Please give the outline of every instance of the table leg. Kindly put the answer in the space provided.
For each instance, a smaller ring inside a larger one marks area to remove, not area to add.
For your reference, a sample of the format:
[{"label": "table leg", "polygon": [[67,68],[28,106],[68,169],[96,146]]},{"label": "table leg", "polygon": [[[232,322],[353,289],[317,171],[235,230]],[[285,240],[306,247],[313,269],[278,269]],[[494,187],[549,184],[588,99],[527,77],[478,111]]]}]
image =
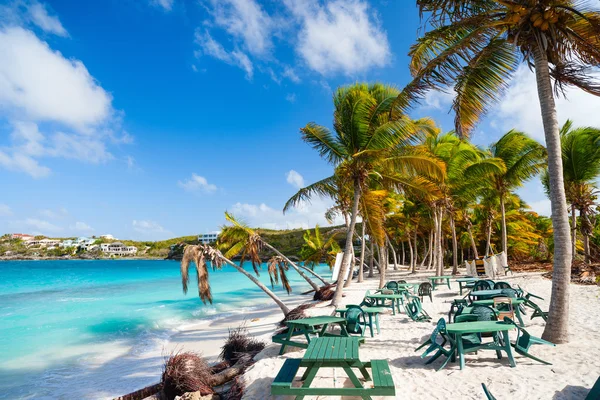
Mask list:
[{"label": "table leg", "polygon": [[375,319],[377,331],[378,334],[380,334],[379,316],[379,313],[375,314]]},{"label": "table leg", "polygon": [[451,287],[450,278],[447,278],[446,280],[448,288],[451,289]]},{"label": "table leg", "polygon": [[462,297],[462,291],[463,287],[462,282],[457,282],[459,283],[459,288],[460,294]]},{"label": "table leg", "polygon": [[509,359],[509,363],[511,367],[515,367],[516,365],[515,361],[513,357],[508,331],[503,331],[504,346],[506,350]]},{"label": "table leg", "polygon": [[[290,327],[289,326],[288,331],[286,338],[287,343],[288,342],[290,341],[293,334],[293,332],[295,328]],[[282,344],[279,354],[279,355],[283,355],[286,347],[287,347],[287,344]]]},{"label": "table leg", "polygon": [[319,334],[319,337],[323,337],[325,333],[328,326],[328,324],[324,324]]},{"label": "table leg", "polygon": [[396,315],[396,302],[395,304],[396,299],[392,298],[391,300],[392,304],[392,307],[393,315]]},{"label": "table leg", "polygon": [[521,327],[523,327],[525,326],[523,321],[522,316],[520,309],[520,305],[517,304],[515,308],[515,313]]},{"label": "table leg", "polygon": [[[305,381],[304,382],[301,387],[307,388],[309,387],[316,376],[317,373],[322,364],[320,363],[316,363],[313,365],[308,367],[306,371],[301,378]],[[297,400],[302,400],[304,397],[304,395],[299,395],[294,398]]]},{"label": "table leg", "polygon": [[356,388],[363,388],[363,385],[355,374],[351,367],[351,366],[346,363],[343,366],[343,368],[346,373]]},{"label": "table leg", "polygon": [[340,335],[344,337],[348,337],[351,335],[348,332],[344,323],[339,323],[341,331]]},{"label": "table leg", "polygon": [[359,361],[354,364],[351,366],[357,367],[365,380],[371,380],[371,378],[364,364],[360,361]]},{"label": "table leg", "polygon": [[372,314],[368,313],[369,322],[369,326],[371,337],[374,337],[373,328]]},{"label": "table leg", "polygon": [[460,367],[461,371],[464,367],[465,362],[464,359],[464,351],[462,339],[462,334],[460,333],[456,333],[457,348],[459,357],[460,365]]}]

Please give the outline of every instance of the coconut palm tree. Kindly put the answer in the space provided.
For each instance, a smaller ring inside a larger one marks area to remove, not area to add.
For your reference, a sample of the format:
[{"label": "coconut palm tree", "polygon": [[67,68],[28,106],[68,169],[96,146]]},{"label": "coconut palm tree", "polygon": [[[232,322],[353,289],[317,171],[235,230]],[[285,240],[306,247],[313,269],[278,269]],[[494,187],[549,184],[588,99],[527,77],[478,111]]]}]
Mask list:
[{"label": "coconut palm tree", "polygon": [[[221,233],[218,238],[217,245],[219,249],[225,252],[224,255],[229,258],[240,255],[242,264],[246,258],[250,260],[256,273],[262,261],[260,255],[261,250],[265,247],[272,251],[287,262],[315,291],[320,290],[319,286],[306,275],[303,270],[312,272],[317,278],[319,276],[309,269],[297,265],[290,260],[278,250],[262,239],[259,234],[244,223],[236,219],[232,214],[225,212],[225,217],[232,225],[223,227]],[[322,283],[326,283],[321,277]]]},{"label": "coconut palm tree", "polygon": [[315,265],[319,264],[324,260],[330,267],[333,267],[336,258],[336,254],[340,252],[340,247],[336,240],[336,232],[333,232],[326,241],[324,239],[321,233],[318,225],[316,224],[313,235],[309,229],[303,234],[304,243],[299,253],[301,259],[309,268],[313,269]]},{"label": "coconut palm tree", "polygon": [[456,95],[452,107],[455,113],[455,127],[459,136],[467,135],[494,102],[500,98],[520,61],[527,63],[535,72],[547,149],[555,243],[552,296],[548,321],[542,337],[555,343],[568,342],[568,299],[571,268],[571,251],[568,215],[563,179],[559,129],[552,85],[553,78],[557,93],[568,86],[574,86],[595,95],[600,95],[600,86],[587,74],[588,68],[600,66],[600,12],[582,2],[566,0],[416,0],[422,14],[427,16],[425,28],[429,30],[412,46],[410,68],[414,79],[397,99],[403,111],[430,89],[444,89],[453,84]]},{"label": "coconut palm tree", "polygon": [[515,130],[511,130],[504,135],[495,143],[490,146],[490,152],[492,156],[502,160],[506,168],[492,175],[493,187],[500,203],[502,242],[502,249],[508,257],[508,241],[507,236],[505,203],[507,195],[515,189],[522,186],[524,182],[532,178],[538,174],[543,170],[545,164],[544,160],[545,152],[543,148],[540,144],[523,133]]},{"label": "coconut palm tree", "polygon": [[[560,130],[565,191],[567,201],[571,207],[572,250],[574,259],[576,254],[577,228],[576,210],[580,212],[581,230],[584,241],[585,262],[590,262],[589,245],[589,238],[594,227],[589,218],[595,214],[594,206],[597,195],[594,183],[600,174],[600,129],[591,127],[573,128],[572,120],[567,120]],[[542,179],[547,193],[549,193],[549,176],[546,169]]]},{"label": "coconut palm tree", "polygon": [[[284,207],[284,212],[291,207],[308,200],[314,195],[330,196],[336,181],[342,180],[344,187],[351,188],[351,207],[349,211],[350,219],[347,232],[344,252],[335,295],[332,301],[333,306],[339,304],[343,291],[343,281],[354,255],[352,241],[361,198],[371,181],[375,180],[386,186],[400,188],[404,186],[422,186],[425,182],[418,177],[407,178],[408,174],[416,169],[425,170],[438,170],[439,166],[428,157],[415,151],[410,145],[422,131],[432,129],[434,125],[427,119],[414,121],[398,111],[395,100],[399,94],[398,89],[378,83],[370,85],[359,83],[338,88],[334,95],[334,131],[314,123],[307,124],[301,131],[303,140],[313,147],[326,160],[335,167],[334,175],[302,189],[288,201]],[[388,168],[380,168],[384,164]]]},{"label": "coconut palm tree", "polygon": [[[284,315],[288,314],[290,310],[283,302],[280,298],[255,277],[244,269],[241,265],[236,264],[222,254],[219,250],[207,245],[189,245],[185,248],[181,264],[181,272],[183,292],[187,294],[189,281],[189,268],[191,263],[195,263],[197,274],[197,283],[199,296],[204,303],[209,302],[212,304],[212,295],[208,277],[208,261],[213,269],[221,269],[224,264],[228,264],[239,272],[243,274],[254,283],[270,297],[279,307]],[[281,280],[286,290],[290,289],[288,284],[286,288],[287,278],[282,273]],[[273,283],[275,277],[270,277]],[[270,275],[274,272],[269,269]]]}]

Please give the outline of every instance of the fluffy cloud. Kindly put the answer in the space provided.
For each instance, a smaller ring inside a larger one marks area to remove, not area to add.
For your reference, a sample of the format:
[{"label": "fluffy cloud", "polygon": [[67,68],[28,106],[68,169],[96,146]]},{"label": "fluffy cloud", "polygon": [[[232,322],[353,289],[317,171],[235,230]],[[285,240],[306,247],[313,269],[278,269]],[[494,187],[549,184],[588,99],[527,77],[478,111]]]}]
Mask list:
[{"label": "fluffy cloud", "polygon": [[167,12],[172,10],[174,2],[174,0],[152,0],[151,3],[151,4],[155,6],[160,7]]},{"label": "fluffy cloud", "polygon": [[207,179],[194,173],[193,173],[191,178],[184,181],[179,181],[178,185],[187,191],[201,191],[207,193],[213,193],[217,190],[217,186],[208,182]]},{"label": "fluffy cloud", "polygon": [[[275,209],[263,203],[259,204],[237,203],[232,206],[230,210],[233,214],[242,218],[252,227],[260,227],[268,229],[294,229],[298,228],[307,229],[313,227],[317,224],[322,225],[330,225],[325,218],[325,213],[333,204],[331,201],[317,198],[309,203],[303,203],[285,214],[279,209]],[[340,219],[333,221],[337,224],[344,222]]]},{"label": "fluffy cloud", "polygon": [[170,232],[161,226],[161,225],[154,221],[148,220],[132,220],[132,226],[134,230],[140,233],[146,234],[157,233],[168,233]]},{"label": "fluffy cloud", "polygon": [[228,51],[218,42],[212,38],[208,31],[202,31],[200,29],[196,30],[195,39],[196,43],[200,46],[200,51],[195,53],[197,57],[205,55],[211,56],[224,62],[231,65],[236,66],[244,70],[248,79],[252,79],[253,75],[253,64],[245,53],[237,49],[232,51]]},{"label": "fluffy cloud", "polygon": [[65,37],[69,35],[66,30],[62,25],[58,17],[49,15],[47,8],[45,5],[36,1],[33,1],[26,5],[27,11],[27,15],[34,24],[46,32]]},{"label": "fluffy cloud", "polygon": [[95,230],[92,227],[85,223],[80,221],[78,221],[74,223],[76,224],[70,226],[70,230],[71,229],[78,232],[91,232]]},{"label": "fluffy cloud", "polygon": [[286,175],[286,181],[293,186],[297,188],[303,188],[305,183],[304,180],[303,176],[296,171],[294,170],[290,170]]},{"label": "fluffy cloud", "polygon": [[290,102],[291,103],[295,103],[296,101],[296,94],[294,93],[288,93],[285,97],[286,101]]},{"label": "fluffy cloud", "polygon": [[36,230],[32,233],[37,234],[42,234],[46,235],[49,233],[55,233],[60,232],[64,229],[47,221],[34,218],[28,218],[23,221],[21,223],[29,228]]},{"label": "fluffy cloud", "polygon": [[44,209],[39,211],[39,214],[46,218],[55,219],[62,218],[68,215],[68,211],[64,208],[59,208],[58,210]]},{"label": "fluffy cloud", "polygon": [[[0,166],[10,170],[24,172],[36,178],[50,175],[50,169],[39,162],[41,158],[53,157],[66,158],[95,163],[105,162],[113,158],[107,149],[107,143],[130,143],[133,139],[120,127],[120,114],[112,108],[112,98],[94,79],[80,60],[66,58],[59,52],[52,50],[47,43],[41,40],[32,32],[21,27],[12,26],[0,28],[0,59],[6,60],[0,64],[0,118],[4,118],[12,128],[9,144],[0,148]],[[57,20],[43,20],[45,7],[38,3],[31,3],[39,24],[45,21],[47,28],[58,32]]]},{"label": "fluffy cloud", "polygon": [[285,4],[300,23],[301,27],[298,36],[298,42],[297,51],[311,69],[325,75],[339,72],[349,75],[363,72],[372,67],[380,67],[386,65],[390,58],[390,50],[386,33],[382,31],[375,17],[370,11],[367,3],[360,0],[334,0],[322,6],[316,1],[298,1],[286,0]]},{"label": "fluffy cloud", "polygon": [[[535,76],[526,66],[522,65],[518,69],[512,82],[503,99],[491,114],[492,124],[503,133],[513,128],[521,130],[529,134],[540,142],[545,143],[542,121]],[[562,125],[567,119],[573,119],[575,126],[600,126],[600,98],[587,93],[576,88],[568,89],[566,98],[562,97],[556,99],[556,104],[559,123]]]},{"label": "fluffy cloud", "polygon": [[5,217],[13,215],[11,208],[8,205],[4,204],[0,204],[0,217]]}]

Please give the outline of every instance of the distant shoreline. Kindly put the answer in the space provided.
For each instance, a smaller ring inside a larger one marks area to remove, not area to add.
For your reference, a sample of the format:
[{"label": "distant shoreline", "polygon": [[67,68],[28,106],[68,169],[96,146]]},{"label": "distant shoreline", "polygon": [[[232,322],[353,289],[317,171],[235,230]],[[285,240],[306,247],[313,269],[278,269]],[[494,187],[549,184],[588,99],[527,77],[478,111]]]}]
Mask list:
[{"label": "distant shoreline", "polygon": [[104,261],[111,260],[165,260],[180,261],[172,258],[156,257],[139,257],[135,256],[129,257],[72,257],[30,256],[0,256],[0,261],[60,261],[83,260],[100,260]]}]

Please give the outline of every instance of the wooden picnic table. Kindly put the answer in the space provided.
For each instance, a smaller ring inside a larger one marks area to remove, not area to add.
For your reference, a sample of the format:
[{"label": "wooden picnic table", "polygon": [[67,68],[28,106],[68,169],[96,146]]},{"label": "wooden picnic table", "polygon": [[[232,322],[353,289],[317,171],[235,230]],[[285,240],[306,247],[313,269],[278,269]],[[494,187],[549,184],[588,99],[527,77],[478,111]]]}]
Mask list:
[{"label": "wooden picnic table", "polygon": [[[310,335],[316,335],[317,337],[330,336],[348,337],[349,335],[346,329],[346,318],[328,316],[313,317],[287,321],[285,323],[288,328],[288,332],[276,335],[272,337],[272,342],[282,344],[279,354],[282,355],[288,345],[306,349],[313,339]],[[326,332],[328,325],[340,325],[341,330],[340,334],[334,334]],[[305,336],[307,343],[292,340],[293,336]]]},{"label": "wooden picnic table", "polygon": [[[499,321],[475,321],[471,322],[466,322],[454,323],[446,325],[446,332],[454,337],[451,351],[456,350],[459,356],[460,366],[461,371],[464,367],[464,356],[466,352],[471,352],[481,350],[495,350],[500,360],[501,356],[501,351],[505,351],[509,359],[509,363],[512,368],[516,366],[512,353],[508,331],[514,329],[514,325]],[[497,338],[492,342],[484,343],[477,345],[471,345],[465,348],[462,337],[464,335],[476,333],[477,334],[486,332],[494,332],[496,336],[499,331],[503,336],[503,344]]]},{"label": "wooden picnic table", "polygon": [[[392,314],[396,316],[396,308],[399,314],[401,312],[400,305],[402,304],[404,296],[403,294],[389,293],[391,294],[377,293],[367,293],[364,298],[375,300],[375,307],[386,307],[392,309]],[[385,303],[386,299],[391,301],[391,306],[387,306]]]},{"label": "wooden picnic table", "polygon": [[447,285],[449,289],[451,289],[450,280],[450,279],[455,278],[452,276],[432,276],[434,277],[429,277],[426,279],[430,280],[432,285],[432,288],[434,291],[439,284],[436,284],[436,281],[441,280],[445,280]]},{"label": "wooden picnic table", "polygon": [[[520,309],[520,305],[526,301],[522,298],[509,298],[512,304],[517,318],[521,327],[525,327],[522,317]],[[484,299],[482,300],[477,300],[472,302],[473,305],[477,305],[494,306],[494,299]]]},{"label": "wooden picnic table", "polygon": [[491,289],[487,290],[481,290],[473,291],[469,294],[478,298],[478,300],[483,300],[491,298],[491,296],[499,295],[503,295],[502,289]]},{"label": "wooden picnic table", "polygon": [[[375,321],[377,333],[380,334],[380,330],[379,319],[378,315],[386,311],[386,307],[370,307],[364,306],[360,308],[368,315],[369,319],[369,325],[371,337],[374,337],[372,327],[372,319],[374,315]],[[334,311],[340,314],[340,317],[344,317],[347,310],[344,306],[343,308],[339,308]]]},{"label": "wooden picnic table", "polygon": [[464,278],[459,278],[455,281],[459,283],[460,296],[463,292],[464,287],[465,288],[472,288],[475,282],[481,279],[473,277],[466,277]]},{"label": "wooden picnic table", "polygon": [[[395,396],[395,388],[387,360],[373,360],[369,362],[362,362],[359,357],[359,343],[357,338],[347,337],[325,337],[312,339],[302,359],[287,359],[282,368],[274,380],[270,390],[273,395],[296,395],[297,400],[301,399],[305,396],[359,396],[365,399],[371,399],[371,395],[386,396]],[[320,368],[342,368],[352,383],[353,387],[310,387]],[[300,380],[304,381],[301,387],[291,386],[300,366],[306,369]],[[358,369],[365,381],[372,381],[374,386],[365,388],[355,373],[353,369]],[[371,375],[366,369],[371,368]]]}]

